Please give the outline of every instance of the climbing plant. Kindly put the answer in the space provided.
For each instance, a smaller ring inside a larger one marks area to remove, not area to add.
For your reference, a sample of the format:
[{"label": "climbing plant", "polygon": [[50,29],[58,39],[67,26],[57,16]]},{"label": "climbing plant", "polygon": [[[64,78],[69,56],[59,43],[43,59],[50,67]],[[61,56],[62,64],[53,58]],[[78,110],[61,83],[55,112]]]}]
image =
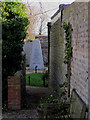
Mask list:
[{"label": "climbing plant", "polygon": [[65,46],[65,52],[64,63],[67,64],[67,74],[65,75],[68,81],[68,98],[70,95],[70,83],[71,69],[71,65],[72,51],[71,41],[72,35],[72,27],[70,23],[68,21],[67,25],[64,21],[63,26],[63,28],[65,32],[65,37],[66,41]]}]

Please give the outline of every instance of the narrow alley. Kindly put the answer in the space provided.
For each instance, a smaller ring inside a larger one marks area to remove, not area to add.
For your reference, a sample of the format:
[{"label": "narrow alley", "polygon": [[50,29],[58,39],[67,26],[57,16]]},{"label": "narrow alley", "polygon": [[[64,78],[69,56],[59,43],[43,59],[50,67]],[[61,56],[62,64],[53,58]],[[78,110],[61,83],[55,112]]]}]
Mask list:
[{"label": "narrow alley", "polygon": [[21,110],[14,111],[10,111],[10,109],[7,113],[7,111],[3,112],[3,120],[8,120],[12,119],[15,120],[19,120],[21,119],[24,120],[22,119],[27,120],[38,120],[38,115],[37,108],[39,104],[41,97],[43,98],[44,97],[49,93],[49,89],[47,88],[41,87],[37,87],[27,86],[26,89],[26,108]]}]

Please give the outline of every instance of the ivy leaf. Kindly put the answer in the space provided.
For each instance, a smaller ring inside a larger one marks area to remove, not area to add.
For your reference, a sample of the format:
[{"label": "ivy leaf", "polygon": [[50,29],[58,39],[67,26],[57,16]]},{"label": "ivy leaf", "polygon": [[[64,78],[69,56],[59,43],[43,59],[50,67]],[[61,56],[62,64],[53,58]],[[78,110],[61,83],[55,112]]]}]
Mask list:
[{"label": "ivy leaf", "polygon": [[64,64],[67,64],[67,61],[65,59]]}]

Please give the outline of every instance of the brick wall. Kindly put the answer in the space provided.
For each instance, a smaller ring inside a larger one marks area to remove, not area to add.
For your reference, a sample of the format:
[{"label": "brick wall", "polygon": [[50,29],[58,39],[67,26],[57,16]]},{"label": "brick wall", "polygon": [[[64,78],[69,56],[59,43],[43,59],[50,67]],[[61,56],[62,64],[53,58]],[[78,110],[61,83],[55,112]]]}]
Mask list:
[{"label": "brick wall", "polygon": [[19,109],[21,108],[21,79],[18,77],[9,76],[8,79],[8,109],[14,109],[12,110],[16,109],[14,110]]},{"label": "brick wall", "polygon": [[64,50],[64,43],[63,45],[64,41],[63,32],[61,25],[60,19],[52,25],[50,33],[50,67],[49,65],[50,69],[49,71],[50,75],[49,86],[53,89],[58,91],[59,87],[59,83],[65,79],[64,73],[65,75],[65,70],[64,68],[65,66],[63,62]]},{"label": "brick wall", "polygon": [[[72,26],[73,30],[72,35],[72,42],[73,52],[73,56],[71,64],[71,73],[72,73],[70,81],[70,85],[71,91],[74,87],[84,101],[87,103],[88,103],[88,3],[83,2],[77,3],[79,2],[74,2],[76,3],[73,3],[64,8],[63,12],[62,10],[62,15],[60,15],[60,17],[62,16],[62,25],[64,21],[65,23],[70,22]],[[51,39],[50,37],[51,45],[50,54],[51,58],[50,61],[51,69],[50,74],[51,80],[49,81],[55,81],[55,84],[60,82],[60,80],[64,80],[62,78],[64,75],[62,71],[64,70],[62,69],[66,70],[66,68],[67,67],[63,66],[63,61],[64,47],[65,39],[62,45],[60,39],[62,39],[64,35],[62,34],[61,29],[63,28],[60,28],[61,24],[60,25],[60,20],[57,19],[55,23],[54,22],[51,29]],[[61,50],[59,45],[59,44],[61,45]],[[51,21],[53,22],[53,20]]]},{"label": "brick wall", "polygon": [[88,3],[83,2],[81,3],[74,3],[66,7],[63,12],[63,22],[70,22],[72,26],[73,30],[72,35],[72,42],[73,52],[73,56],[71,64],[71,73],[72,73],[70,82],[71,82],[70,86],[72,91],[73,88],[75,88],[79,94],[86,103],[88,103]]}]

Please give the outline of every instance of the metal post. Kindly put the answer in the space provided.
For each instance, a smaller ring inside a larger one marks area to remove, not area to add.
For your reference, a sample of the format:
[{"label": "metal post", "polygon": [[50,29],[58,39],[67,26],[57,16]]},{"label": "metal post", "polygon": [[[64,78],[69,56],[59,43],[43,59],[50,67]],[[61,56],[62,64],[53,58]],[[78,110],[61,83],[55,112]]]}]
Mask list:
[{"label": "metal post", "polygon": [[39,66],[35,66],[35,73],[37,73],[37,67]]}]

